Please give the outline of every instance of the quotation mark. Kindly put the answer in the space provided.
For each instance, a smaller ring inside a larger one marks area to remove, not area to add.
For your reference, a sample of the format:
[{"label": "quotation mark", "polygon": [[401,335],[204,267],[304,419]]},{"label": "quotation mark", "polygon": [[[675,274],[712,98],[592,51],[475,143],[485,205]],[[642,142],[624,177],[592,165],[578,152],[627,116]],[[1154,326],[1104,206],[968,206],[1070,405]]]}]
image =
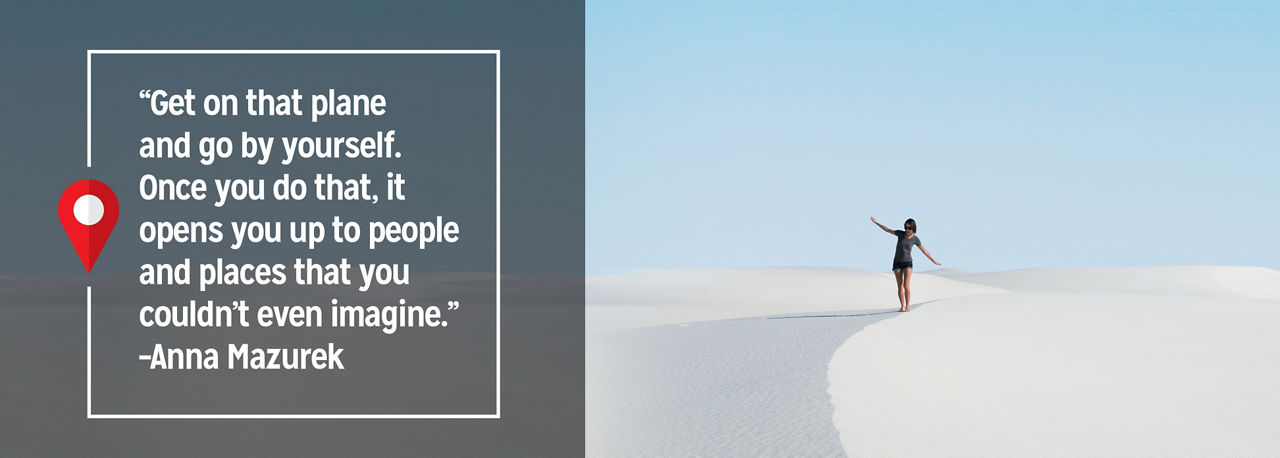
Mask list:
[{"label": "quotation mark", "polygon": [[147,99],[151,97],[152,91],[153,90],[144,89],[139,92],[139,98],[142,99]]},{"label": "quotation mark", "polygon": [[448,301],[448,306],[447,310],[457,310],[460,306],[460,302],[458,301]]}]

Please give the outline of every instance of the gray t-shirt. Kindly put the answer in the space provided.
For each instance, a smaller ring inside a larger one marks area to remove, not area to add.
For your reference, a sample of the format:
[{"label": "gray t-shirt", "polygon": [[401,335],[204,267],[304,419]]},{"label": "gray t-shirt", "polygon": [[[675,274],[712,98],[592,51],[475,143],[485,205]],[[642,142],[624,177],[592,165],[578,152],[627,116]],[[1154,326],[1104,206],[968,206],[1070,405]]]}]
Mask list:
[{"label": "gray t-shirt", "polygon": [[907,262],[912,262],[911,251],[913,246],[917,246],[921,245],[920,239],[917,235],[913,235],[910,239],[906,238],[905,231],[895,230],[894,233],[898,239],[895,252],[894,263]]}]

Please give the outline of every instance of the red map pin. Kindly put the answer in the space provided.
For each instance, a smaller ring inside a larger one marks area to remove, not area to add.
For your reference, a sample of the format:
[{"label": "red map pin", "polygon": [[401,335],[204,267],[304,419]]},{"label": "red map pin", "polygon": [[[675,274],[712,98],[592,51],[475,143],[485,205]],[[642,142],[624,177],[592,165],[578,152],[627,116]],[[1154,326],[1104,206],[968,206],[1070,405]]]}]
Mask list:
[{"label": "red map pin", "polygon": [[58,207],[58,214],[62,225],[79,256],[87,272],[90,272],[98,256],[117,222],[119,214],[118,200],[111,188],[101,182],[89,178],[74,183],[65,190],[60,199]]}]

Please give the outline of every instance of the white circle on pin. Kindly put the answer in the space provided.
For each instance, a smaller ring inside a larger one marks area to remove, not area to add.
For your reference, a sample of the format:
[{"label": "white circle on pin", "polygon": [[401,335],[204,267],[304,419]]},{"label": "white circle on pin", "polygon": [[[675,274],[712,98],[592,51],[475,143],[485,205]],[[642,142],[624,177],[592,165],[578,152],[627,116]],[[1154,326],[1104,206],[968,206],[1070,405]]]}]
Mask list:
[{"label": "white circle on pin", "polygon": [[78,198],[73,207],[73,212],[77,221],[86,226],[91,226],[101,221],[105,211],[102,201],[97,197],[89,193]]}]

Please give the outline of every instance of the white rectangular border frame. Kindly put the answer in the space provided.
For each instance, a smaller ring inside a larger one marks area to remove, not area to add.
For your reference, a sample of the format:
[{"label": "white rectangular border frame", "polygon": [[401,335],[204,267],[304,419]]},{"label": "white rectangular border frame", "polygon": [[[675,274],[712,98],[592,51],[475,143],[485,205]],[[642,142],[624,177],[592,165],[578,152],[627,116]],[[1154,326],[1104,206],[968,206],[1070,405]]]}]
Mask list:
[{"label": "white rectangular border frame", "polygon": [[167,55],[249,55],[253,54],[304,55],[349,55],[358,54],[391,55],[401,54],[416,55],[448,54],[475,55],[492,55],[495,59],[495,139],[496,231],[495,286],[496,290],[495,313],[495,412],[491,414],[94,414],[92,405],[92,286],[86,286],[86,419],[501,419],[501,55],[500,50],[414,50],[401,49],[381,50],[354,50],[350,49],[324,50],[170,50],[159,49],[139,50],[89,50],[86,54],[86,167],[92,167],[92,59],[95,54],[115,54],[138,55],[152,54]]}]

